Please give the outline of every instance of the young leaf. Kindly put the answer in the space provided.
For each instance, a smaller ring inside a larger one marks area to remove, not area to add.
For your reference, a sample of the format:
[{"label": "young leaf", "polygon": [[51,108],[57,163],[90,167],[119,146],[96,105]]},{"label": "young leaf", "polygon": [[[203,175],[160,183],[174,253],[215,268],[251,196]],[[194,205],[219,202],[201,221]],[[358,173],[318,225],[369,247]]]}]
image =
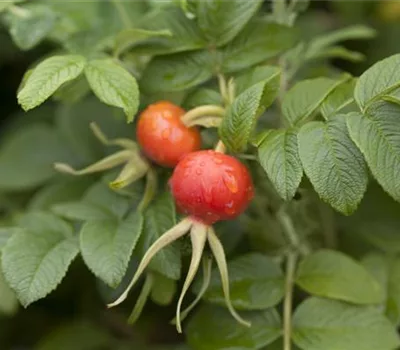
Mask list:
[{"label": "young leaf", "polygon": [[26,16],[19,16],[10,12],[8,17],[10,24],[10,33],[15,44],[22,50],[27,50],[31,49],[37,45],[52,31],[57,19],[57,15],[52,9],[47,6],[35,4],[31,4],[22,8],[22,11],[26,12]]},{"label": "young leaf", "polygon": [[86,64],[86,60],[84,57],[76,55],[67,55],[63,56],[54,56],[46,59],[36,66],[28,78],[24,86],[18,93],[18,102],[26,112],[27,111],[36,107],[43,103],[46,100],[63,84],[76,78],[82,73]]},{"label": "young leaf", "polygon": [[132,122],[139,106],[139,89],[135,78],[127,71],[119,65],[108,59],[90,61],[84,70],[90,86],[98,98],[103,102],[109,105],[121,108],[123,109],[127,117],[128,122]]},{"label": "young leaf", "polygon": [[339,80],[323,77],[305,80],[304,80],[297,83],[287,92],[283,99],[282,106],[282,112],[288,123],[292,126],[303,122],[313,114],[335,88],[344,82],[344,78]]},{"label": "young leaf", "polygon": [[348,50],[348,49],[342,46],[333,46],[324,49],[321,51],[312,55],[313,56],[308,59],[326,59],[324,60],[331,59],[340,59],[347,60],[351,62],[359,62],[364,60],[366,56],[359,52],[355,51]]},{"label": "young leaf", "polygon": [[266,108],[270,106],[276,97],[279,88],[280,74],[279,70],[272,71],[269,77],[247,89],[235,98],[221,124],[219,131],[219,135],[226,146],[233,151],[238,152],[244,150],[251,136],[258,117],[264,112]]},{"label": "young leaf", "polygon": [[163,55],[199,49],[206,47],[207,43],[197,25],[195,21],[187,18],[182,10],[175,6],[165,6],[167,7],[157,9],[151,12],[143,18],[139,27],[142,29],[152,31],[160,31],[167,30],[173,35],[151,38],[139,44],[134,47],[134,52],[138,54]]},{"label": "young leaf", "polygon": [[400,106],[390,103],[380,102],[372,105],[364,115],[357,113],[352,113],[347,119],[347,123],[350,135],[353,140],[363,154],[373,175],[386,192],[392,196],[395,200],[400,201],[400,183],[398,180],[398,175],[400,171],[400,125],[399,120]]},{"label": "young leaf", "polygon": [[56,174],[53,168],[53,162],[68,159],[68,152],[59,135],[55,129],[44,124],[35,123],[24,127],[21,127],[17,133],[10,135],[0,149],[0,169],[0,188],[4,190],[19,191],[36,187],[44,183],[52,178]]},{"label": "young leaf", "polygon": [[321,106],[321,113],[323,117],[327,120],[331,118],[336,114],[340,112],[345,113],[354,106],[355,106],[353,94],[356,81],[355,79],[352,79],[340,85],[333,90],[324,101]]},{"label": "young leaf", "polygon": [[223,0],[211,0],[207,1],[197,1],[195,14],[199,27],[203,32],[209,44],[213,46],[218,47],[227,43],[233,39],[242,29],[254,14],[255,14],[262,4],[262,0],[250,0],[246,1],[236,0],[227,1]]},{"label": "young leaf", "polygon": [[136,243],[140,236],[143,228],[143,218],[140,212],[132,214],[122,221],[114,220],[109,220],[89,221],[84,224],[81,230],[80,237],[80,246],[83,258],[86,264],[92,272],[110,286],[115,287],[120,283],[126,272],[131,255]]},{"label": "young leaf", "polygon": [[301,181],[303,173],[303,169],[298,152],[298,147],[297,130],[293,129],[279,129],[277,130],[269,130],[262,135],[262,140],[258,145],[258,157],[260,163],[268,175],[270,180],[281,197],[286,200],[291,200],[295,194],[298,187]]},{"label": "young leaf", "polygon": [[194,51],[192,52],[155,57],[146,68],[141,79],[140,85],[146,92],[181,91],[200,84],[208,80],[212,77],[214,71],[212,58],[207,51]]},{"label": "young leaf", "polygon": [[252,326],[250,327],[239,326],[226,309],[208,305],[201,307],[189,321],[186,332],[189,345],[196,350],[223,349],[231,349],[250,350],[259,349],[271,343],[281,336],[281,321],[278,312],[274,309],[267,309],[263,311],[254,311],[244,313],[244,317],[251,322]]},{"label": "young leaf", "polygon": [[307,176],[310,180],[319,196],[337,210],[344,214],[348,215],[355,211],[366,190],[368,181],[368,174],[367,167],[361,153],[349,136],[346,124],[346,115],[339,115],[325,123],[321,122],[311,122],[304,125],[301,129],[298,136],[300,158]]},{"label": "young leaf", "polygon": [[265,61],[292,47],[295,41],[294,30],[288,27],[271,22],[265,19],[258,18],[253,20],[237,35],[233,41],[221,49],[222,58],[221,61],[222,63],[221,70],[226,73],[235,72]]},{"label": "young leaf", "polygon": [[[278,265],[265,256],[257,253],[253,253],[241,256],[229,262],[229,271],[231,294],[231,300],[234,307],[240,310],[262,310],[274,306],[280,302],[284,294],[284,280],[282,272]],[[214,269],[211,276],[210,284],[204,297],[208,301],[223,306],[225,302],[218,270]],[[201,287],[199,283],[194,284],[194,290],[198,293]]]},{"label": "young leaf", "polygon": [[399,339],[395,329],[376,307],[366,307],[352,306],[346,303],[318,298],[309,298],[300,305],[295,312],[293,320],[293,333],[292,337],[296,345],[305,350],[332,350],[336,349],[345,350],[392,350],[396,348],[400,345]]},{"label": "young leaf", "polygon": [[341,300],[357,304],[377,304],[383,302],[384,296],[383,290],[379,284],[367,270],[360,264],[342,253],[324,249],[316,252],[306,257],[300,264],[297,273],[296,282],[301,288],[314,295],[329,298]]},{"label": "young leaf", "polygon": [[44,297],[56,288],[65,275],[70,264],[78,253],[79,249],[77,239],[72,235],[66,236],[62,227],[59,229],[53,225],[48,226],[44,221],[41,230],[25,230],[12,236],[8,241],[3,250],[2,257],[2,266],[6,280],[15,291],[19,300],[25,307],[35,301]]},{"label": "young leaf", "polygon": [[[175,206],[171,197],[168,193],[164,193],[163,195],[158,197],[148,208],[145,213],[144,220],[144,226],[142,234],[138,244],[139,253],[142,257],[151,244],[163,234],[174,226],[176,222]],[[179,247],[173,244],[164,248],[154,257],[149,265],[150,268],[169,278],[176,280],[179,279],[181,271],[181,259]]]},{"label": "young leaf", "polygon": [[400,54],[396,54],[380,61],[375,64],[362,74],[358,80],[355,88],[354,95],[356,101],[362,111],[366,111],[373,102],[379,100],[383,96],[388,94],[400,86]]},{"label": "young leaf", "polygon": [[372,253],[363,258],[362,262],[364,266],[376,279],[380,284],[385,293],[385,298],[383,306],[384,307],[386,316],[391,320],[393,324],[397,326],[400,321],[400,259],[388,257],[377,253]]}]

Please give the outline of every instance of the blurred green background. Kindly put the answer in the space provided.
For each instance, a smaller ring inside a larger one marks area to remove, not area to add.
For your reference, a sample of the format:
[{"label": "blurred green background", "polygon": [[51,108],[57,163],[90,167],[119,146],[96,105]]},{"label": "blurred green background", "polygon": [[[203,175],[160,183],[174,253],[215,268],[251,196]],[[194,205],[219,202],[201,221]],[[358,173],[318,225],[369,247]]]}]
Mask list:
[{"label": "blurred green background", "polygon": [[[143,321],[139,327],[129,327],[125,321],[126,315],[117,311],[107,312],[101,299],[97,292],[95,279],[78,258],[73,264],[66,278],[58,289],[44,300],[35,303],[26,310],[22,310],[4,290],[0,290],[0,349],[25,350],[29,349],[48,350],[69,349],[73,350],[108,349],[150,349],[151,345],[140,345],[144,342],[154,344],[177,344],[180,340],[173,327],[167,324],[174,307],[161,309],[149,303],[146,307]],[[378,30],[378,35],[375,39],[366,41],[350,41],[343,44],[349,49],[362,52],[367,58],[361,63],[351,63],[340,60],[330,61],[335,67],[346,70],[355,75],[359,75],[368,67],[378,60],[400,51],[400,1],[311,1],[310,9],[299,17],[297,24],[301,30],[303,37],[312,37],[322,32],[343,27],[349,24],[367,24]],[[16,91],[23,75],[31,63],[54,48],[47,42],[32,50],[21,52],[14,46],[7,32],[0,24],[0,137],[3,138],[10,121],[14,121],[15,114],[22,114],[16,102]],[[6,211],[11,206],[18,206],[19,201],[25,199],[14,193],[0,202],[0,210]],[[307,74],[318,74],[324,71],[325,65],[314,65]],[[179,349],[176,345],[171,345],[170,349]],[[372,188],[371,192],[381,190]]]}]

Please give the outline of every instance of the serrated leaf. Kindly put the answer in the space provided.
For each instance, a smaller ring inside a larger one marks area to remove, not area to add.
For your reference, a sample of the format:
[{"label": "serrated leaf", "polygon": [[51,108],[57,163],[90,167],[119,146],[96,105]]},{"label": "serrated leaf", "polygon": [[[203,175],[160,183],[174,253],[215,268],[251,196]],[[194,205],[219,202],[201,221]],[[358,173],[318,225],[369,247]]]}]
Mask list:
[{"label": "serrated leaf", "polygon": [[281,197],[286,200],[292,199],[301,181],[303,174],[303,168],[299,156],[297,134],[297,130],[293,129],[279,129],[277,130],[269,130],[262,135],[262,140],[258,145],[258,158],[260,163],[266,172],[270,180]]},{"label": "serrated leaf", "polygon": [[377,253],[371,253],[363,258],[362,262],[364,266],[376,279],[380,284],[385,293],[385,299],[383,305],[382,305],[386,315],[392,322],[396,326],[398,326],[400,322],[400,259],[396,257],[390,257]]},{"label": "serrated leaf", "polygon": [[382,98],[385,101],[394,103],[400,105],[400,89],[395,89],[387,95],[383,95]]},{"label": "serrated leaf", "polygon": [[146,68],[141,78],[140,85],[146,92],[181,91],[200,84],[208,80],[212,77],[214,71],[212,58],[207,51],[195,51],[191,52],[155,57]]},{"label": "serrated leaf", "polygon": [[305,301],[296,309],[293,320],[293,332],[292,337],[297,346],[304,350],[356,350],[395,350],[400,344],[398,336],[395,329],[385,317],[374,307],[366,307],[352,306],[346,303],[318,298],[310,298]]},{"label": "serrated leaf", "polygon": [[286,120],[291,126],[302,123],[310,117],[319,107],[333,90],[345,81],[323,77],[318,77],[320,78],[309,79],[298,82],[287,92],[282,101],[282,112]]},{"label": "serrated leaf", "polygon": [[83,71],[86,64],[86,60],[84,57],[76,55],[67,55],[63,56],[54,56],[44,60],[36,66],[28,78],[24,86],[18,93],[18,101],[19,103],[25,111],[29,110],[38,106],[50,97],[61,85],[78,77]]},{"label": "serrated leaf", "polygon": [[61,231],[57,231],[52,229],[37,231],[26,231],[13,235],[8,241],[3,250],[2,257],[2,266],[6,280],[15,291],[19,300],[25,307],[34,302],[44,297],[56,288],[65,275],[71,262],[75,258],[78,253],[79,249],[76,237],[72,236],[68,237]]},{"label": "serrated leaf", "polygon": [[138,54],[143,54],[158,55],[169,54],[199,49],[206,47],[207,43],[197,25],[195,21],[188,18],[181,9],[176,6],[166,6],[152,11],[144,17],[139,26],[142,29],[154,31],[167,30],[173,34],[169,37],[168,36],[151,38],[144,43],[137,44],[134,48],[134,52]]},{"label": "serrated leaf", "polygon": [[376,31],[372,28],[366,26],[360,25],[356,25],[345,28],[342,28],[317,37],[312,40],[309,45],[307,49],[306,55],[306,59],[311,59],[318,58],[325,53],[332,49],[332,46],[337,48],[336,44],[343,41],[350,40],[370,39],[376,36]]},{"label": "serrated leaf", "polygon": [[347,82],[341,84],[332,91],[324,101],[321,106],[321,113],[323,117],[327,120],[331,118],[336,114],[340,112],[343,113],[353,108],[353,104],[355,106],[353,94],[356,81],[355,79],[352,79]]},{"label": "serrated leaf", "polygon": [[392,196],[395,200],[400,201],[400,182],[398,181],[400,169],[400,126],[399,119],[400,107],[392,103],[379,102],[371,106],[365,114],[353,113],[347,118],[347,123],[350,135],[353,140],[363,154],[373,175],[386,192]]},{"label": "serrated leaf", "polygon": [[115,287],[120,283],[125,274],[133,250],[142,232],[143,226],[143,215],[139,212],[132,214],[122,221],[114,220],[89,221],[84,224],[80,233],[80,247],[83,258],[86,264],[93,273],[109,285]]},{"label": "serrated leaf", "polygon": [[22,50],[27,50],[31,49],[40,43],[52,30],[56,23],[57,17],[56,13],[50,7],[39,4],[29,4],[20,9],[27,15],[23,16],[9,12],[7,17],[8,17],[10,24],[10,33],[15,44]]},{"label": "serrated leaf", "polygon": [[308,256],[299,264],[296,280],[296,284],[311,294],[328,298],[341,300],[357,304],[377,304],[382,302],[384,298],[384,294],[382,289],[378,283],[373,277],[361,264],[342,253],[335,251],[323,249]]},{"label": "serrated leaf", "polygon": [[66,161],[69,157],[68,150],[62,142],[59,135],[55,129],[39,122],[34,124],[21,127],[18,132],[9,136],[0,149],[0,167],[2,170],[0,173],[0,188],[4,190],[13,191],[19,191],[36,187],[44,183],[52,178],[56,174],[53,168],[54,161]]},{"label": "serrated leaf", "polygon": [[257,12],[261,5],[262,1],[260,0],[250,0],[246,1],[236,0],[229,1],[221,0],[209,0],[207,1],[197,1],[194,15],[195,15],[200,29],[201,29],[209,44],[217,47],[225,44],[232,40],[242,29],[254,14]]},{"label": "serrated leaf", "polygon": [[349,136],[346,124],[347,115],[339,115],[325,123],[321,122],[311,122],[304,125],[301,129],[298,135],[299,149],[299,154],[305,173],[312,183],[314,188],[321,198],[335,209],[343,214],[348,215],[355,211],[363,196],[366,190],[368,182],[368,171],[365,162],[361,153]]},{"label": "serrated leaf", "polygon": [[111,106],[114,106],[123,109],[127,117],[128,122],[132,122],[139,106],[139,89],[136,80],[129,72],[119,65],[108,59],[100,59],[89,62],[85,69],[85,74],[88,80],[90,86],[97,97],[103,102]]},{"label": "serrated leaf", "polygon": [[221,139],[228,148],[233,151],[239,152],[244,150],[251,136],[258,117],[264,112],[266,108],[270,106],[276,97],[279,88],[280,74],[280,70],[272,71],[270,76],[262,81],[250,87],[237,96],[230,107],[228,109],[227,114],[224,118],[219,129],[219,134]]},{"label": "serrated leaf", "polygon": [[383,96],[388,94],[400,86],[400,54],[395,54],[376,63],[361,75],[357,82],[354,93],[354,97],[360,108],[363,111],[367,110],[370,104],[378,100]]},{"label": "serrated leaf", "polygon": [[221,59],[222,65],[221,70],[226,73],[235,72],[265,61],[288,49],[293,46],[296,38],[293,29],[288,27],[271,22],[265,19],[258,18],[251,21],[246,26],[234,40],[221,49],[222,58]]},{"label": "serrated leaf", "polygon": [[[284,295],[284,278],[280,267],[269,258],[263,255],[256,253],[249,253],[228,262],[231,296],[231,300],[234,307],[239,310],[262,310],[274,306],[280,302]],[[225,299],[222,291],[222,287],[218,270],[214,269],[211,276],[210,284],[204,297],[208,301],[223,306],[225,305]],[[196,283],[193,288],[197,293],[200,288],[200,284]]]},{"label": "serrated leaf", "polygon": [[193,348],[197,350],[207,350],[211,349],[226,350],[240,349],[241,350],[250,350],[259,349],[275,341],[282,334],[280,317],[275,309],[269,309],[262,311],[242,312],[241,315],[252,323],[251,327],[239,326],[226,309],[204,304],[188,322],[186,333],[188,344]]},{"label": "serrated leaf", "polygon": [[[175,205],[169,193],[164,193],[151,203],[145,213],[144,220],[144,225],[143,232],[138,244],[138,255],[139,253],[142,257],[152,243],[168,230],[174,226],[176,221]],[[150,268],[169,278],[176,280],[180,278],[181,268],[181,256],[179,247],[175,243],[170,245],[158,252],[149,265]]]},{"label": "serrated leaf", "polygon": [[261,65],[263,66],[258,66],[248,70],[244,73],[241,74],[234,80],[235,84],[235,91],[238,95],[247,89],[256,84],[262,81],[267,80],[275,76],[280,73],[280,67],[267,65]]}]

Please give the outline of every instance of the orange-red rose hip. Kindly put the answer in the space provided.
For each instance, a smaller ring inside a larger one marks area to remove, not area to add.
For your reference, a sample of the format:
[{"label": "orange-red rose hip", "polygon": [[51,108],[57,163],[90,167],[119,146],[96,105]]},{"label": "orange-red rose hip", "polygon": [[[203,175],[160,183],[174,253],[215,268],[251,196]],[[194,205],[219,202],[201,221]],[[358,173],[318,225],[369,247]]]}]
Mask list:
[{"label": "orange-red rose hip", "polygon": [[247,168],[235,158],[221,153],[209,150],[190,153],[181,160],[176,167],[170,180],[171,189],[177,206],[179,210],[197,220],[207,224],[212,224],[218,221],[233,219],[242,213],[246,208],[253,197],[254,193],[253,185],[250,174]]},{"label": "orange-red rose hip", "polygon": [[201,138],[198,129],[186,127],[180,119],[186,113],[183,109],[167,101],[160,101],[149,106],[140,114],[137,126],[137,139],[145,155],[158,164],[167,167],[174,167],[184,155],[200,149],[201,143]]}]

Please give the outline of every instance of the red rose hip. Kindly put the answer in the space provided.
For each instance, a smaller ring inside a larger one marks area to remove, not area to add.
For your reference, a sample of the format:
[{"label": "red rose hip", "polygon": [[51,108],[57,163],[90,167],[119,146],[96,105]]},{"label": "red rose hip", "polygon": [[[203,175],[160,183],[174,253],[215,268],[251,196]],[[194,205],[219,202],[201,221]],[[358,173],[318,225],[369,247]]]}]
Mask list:
[{"label": "red rose hip", "polygon": [[149,106],[140,114],[137,126],[137,139],[145,155],[158,164],[167,167],[174,167],[183,156],[191,152],[199,150],[201,145],[201,138],[198,129],[186,127],[180,118],[186,113],[183,109],[167,101],[160,101]]},{"label": "red rose hip", "polygon": [[246,208],[253,197],[254,191],[250,174],[246,167],[236,159],[230,156],[210,150],[193,152],[187,155],[180,161],[176,167],[170,180],[171,189],[178,209],[184,213],[203,223],[210,225],[218,221],[233,219],[242,213]]}]

